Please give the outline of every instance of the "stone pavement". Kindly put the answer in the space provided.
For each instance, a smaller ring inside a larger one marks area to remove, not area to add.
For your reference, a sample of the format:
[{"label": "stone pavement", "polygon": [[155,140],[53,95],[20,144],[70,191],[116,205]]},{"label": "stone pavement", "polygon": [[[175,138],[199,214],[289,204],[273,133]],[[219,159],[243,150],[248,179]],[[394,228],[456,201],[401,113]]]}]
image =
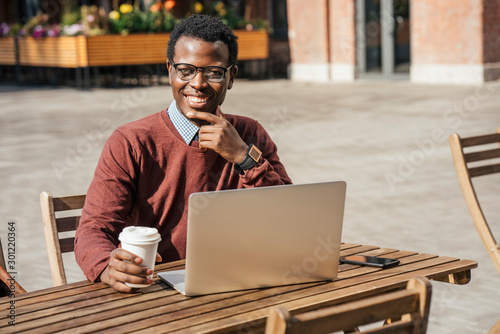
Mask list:
[{"label": "stone pavement", "polygon": [[[479,262],[479,267],[472,271],[472,281],[463,287],[434,281],[429,333],[486,333],[500,317],[500,278],[480,240],[469,215],[456,178],[447,139],[450,133],[457,132],[464,136],[493,132],[500,124],[500,83],[490,83],[484,86],[448,86],[418,85],[403,81],[361,81],[350,84],[316,84],[294,83],[286,80],[252,81],[239,80],[227,97],[222,111],[254,117],[263,124],[278,145],[280,156],[295,184],[339,179],[347,181],[348,187],[343,236],[344,241],[471,259]],[[117,126],[164,109],[173,98],[169,86],[140,88],[102,89],[80,91],[69,88],[46,88],[0,86],[0,234],[6,251],[8,221],[15,221],[17,253],[16,264],[18,280],[28,291],[50,287],[51,281],[39,206],[39,193],[49,189],[56,196],[86,193],[104,141]],[[479,181],[486,192],[481,198],[488,216],[499,222],[500,177],[493,181]],[[83,278],[79,268],[72,263],[71,256],[67,257],[66,265],[70,283]]]}]

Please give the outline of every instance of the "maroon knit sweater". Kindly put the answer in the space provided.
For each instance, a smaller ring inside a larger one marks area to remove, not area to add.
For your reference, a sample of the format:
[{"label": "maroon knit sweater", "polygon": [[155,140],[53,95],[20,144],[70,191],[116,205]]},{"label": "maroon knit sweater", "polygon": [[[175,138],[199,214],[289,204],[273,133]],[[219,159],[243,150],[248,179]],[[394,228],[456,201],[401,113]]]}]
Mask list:
[{"label": "maroon knit sweater", "polygon": [[224,114],[225,119],[229,121],[247,144],[255,144],[262,152],[262,158],[257,165],[242,176],[233,171],[233,165],[212,150],[202,152],[198,147],[198,141],[187,146],[177,131],[165,110],[134,122],[119,127],[106,142],[88,191],[79,226],[76,232],[75,247],[76,260],[89,280],[98,281],[102,272],[108,266],[111,251],[119,246],[118,235],[125,226],[134,225],[154,227],[158,229],[162,237],[158,250],[164,262],[168,262],[185,258],[186,244],[187,206],[189,195],[195,192],[289,184],[291,181],[279,159],[276,146],[261,125],[256,121],[246,117]]}]

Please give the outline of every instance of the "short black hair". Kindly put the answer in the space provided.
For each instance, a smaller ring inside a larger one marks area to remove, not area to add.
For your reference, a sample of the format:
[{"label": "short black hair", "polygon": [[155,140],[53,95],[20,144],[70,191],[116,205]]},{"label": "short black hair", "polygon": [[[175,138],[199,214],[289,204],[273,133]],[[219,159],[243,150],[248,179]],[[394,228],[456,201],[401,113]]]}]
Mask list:
[{"label": "short black hair", "polygon": [[175,52],[175,46],[180,37],[187,36],[197,38],[209,42],[214,42],[221,41],[228,46],[229,54],[229,65],[236,64],[238,51],[237,36],[235,36],[232,30],[217,17],[206,15],[194,14],[178,23],[174,28],[170,35],[167,52],[167,57],[172,63]]}]

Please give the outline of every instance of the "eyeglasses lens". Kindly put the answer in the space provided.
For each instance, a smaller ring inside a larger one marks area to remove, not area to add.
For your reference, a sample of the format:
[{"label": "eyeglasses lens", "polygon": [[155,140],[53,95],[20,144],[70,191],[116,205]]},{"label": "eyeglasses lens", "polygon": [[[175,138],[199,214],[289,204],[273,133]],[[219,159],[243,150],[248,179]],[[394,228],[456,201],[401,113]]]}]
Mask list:
[{"label": "eyeglasses lens", "polygon": [[[204,78],[209,82],[216,83],[220,82],[224,77],[225,71],[217,67],[209,66],[204,69],[203,74]],[[183,80],[188,81],[192,80],[196,75],[197,71],[196,67],[188,65],[183,64],[176,67],[176,72],[179,78]]]}]

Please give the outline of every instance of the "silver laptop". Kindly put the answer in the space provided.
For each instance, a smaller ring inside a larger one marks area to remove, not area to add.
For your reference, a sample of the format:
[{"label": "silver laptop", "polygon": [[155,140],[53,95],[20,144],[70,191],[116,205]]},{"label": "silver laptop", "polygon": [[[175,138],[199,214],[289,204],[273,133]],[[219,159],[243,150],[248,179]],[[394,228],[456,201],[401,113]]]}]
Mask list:
[{"label": "silver laptop", "polygon": [[337,278],[346,187],[345,181],[280,186],[198,193],[192,194],[189,199],[188,216],[186,260],[185,270],[177,270],[158,273],[159,277],[182,294],[190,296],[249,289],[293,284],[332,279]]}]

